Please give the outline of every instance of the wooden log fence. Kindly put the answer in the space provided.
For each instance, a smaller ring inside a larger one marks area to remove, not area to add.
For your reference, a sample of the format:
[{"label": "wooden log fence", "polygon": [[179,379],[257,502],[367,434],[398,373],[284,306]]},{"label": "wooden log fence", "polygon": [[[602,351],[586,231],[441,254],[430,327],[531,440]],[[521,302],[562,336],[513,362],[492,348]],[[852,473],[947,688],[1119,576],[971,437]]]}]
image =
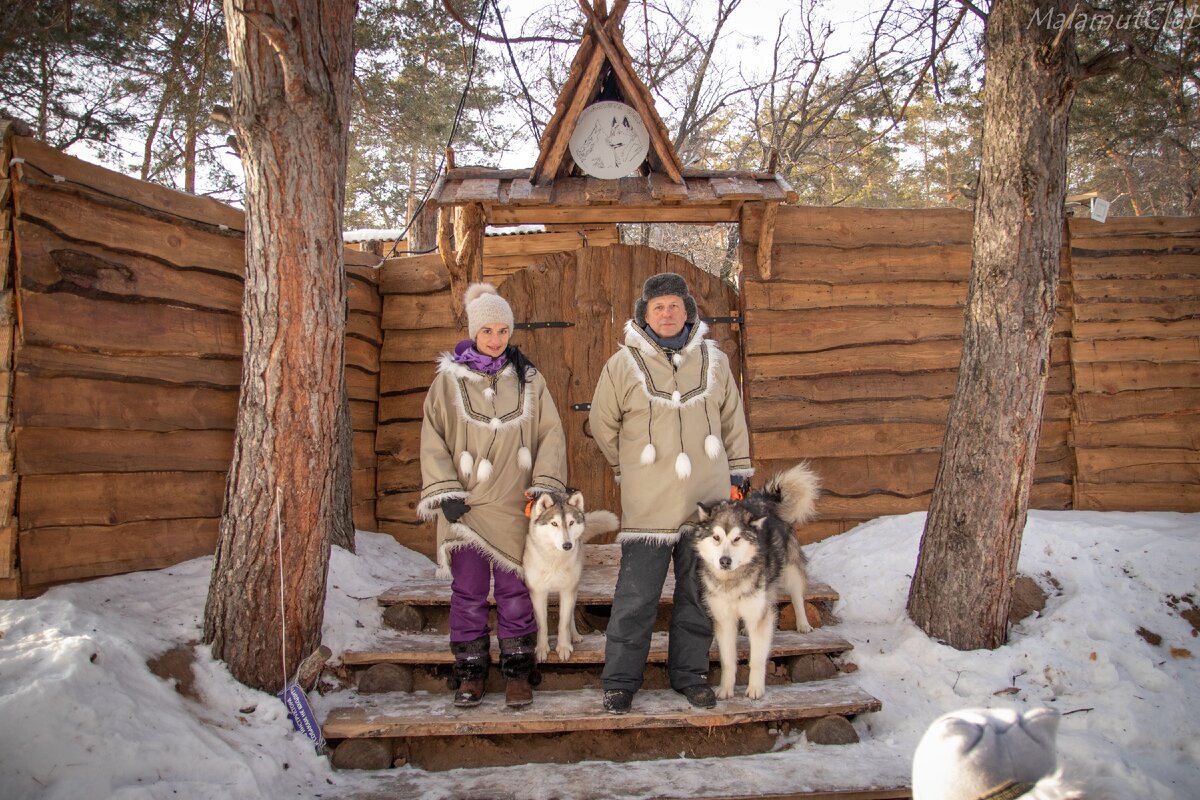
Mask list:
[{"label": "wooden log fence", "polygon": [[[12,136],[4,129],[5,172],[0,207],[3,290],[3,406],[5,429],[0,506],[0,596],[30,595],[58,582],[168,565],[213,552],[231,451],[240,380],[244,259],[243,212],[220,203],[144,183],[64,155],[34,140]],[[346,344],[346,373],[354,435],[353,499],[355,526],[375,530],[375,436],[382,306],[374,255],[347,250],[349,309]]]},{"label": "wooden log fence", "polygon": [[[56,582],[163,566],[210,552],[215,540],[240,382],[242,213],[217,202],[155,187],[84,163],[0,127],[0,152],[9,168],[0,184],[0,598],[28,595]],[[804,530],[807,540],[818,540],[880,515],[926,510],[937,469],[946,418],[955,387],[970,255],[971,217],[957,211],[783,207],[742,279],[743,375],[756,466],[763,475],[805,458],[825,481],[819,521]],[[1046,509],[1200,511],[1200,218],[1069,221],[1031,506]],[[419,552],[433,553],[433,528],[418,522],[420,418],[436,355],[452,346],[465,328],[452,303],[450,276],[439,253],[385,259],[366,251],[346,251],[350,305],[346,370],[354,432],[354,513],[357,527],[385,531]],[[586,241],[561,227],[544,234],[484,238],[484,275],[497,282],[534,263],[551,282],[549,253],[610,245],[616,234],[609,225]]]},{"label": "wooden log fence", "polygon": [[[776,216],[770,277],[744,270],[742,298],[745,318],[746,393],[756,468],[764,476],[800,459],[808,459],[824,481],[825,492],[818,506],[820,519],[803,530],[809,541],[824,538],[876,516],[926,510],[937,470],[946,418],[955,387],[971,254],[971,214],[951,209],[902,210],[783,207]],[[1072,298],[1068,283],[1060,292],[1043,424],[1031,503],[1038,508],[1070,508],[1072,503],[1070,332]]]},{"label": "wooden log fence", "polygon": [[1070,220],[1070,265],[1074,288],[1073,325],[1070,358],[1074,377],[1071,429],[1076,468],[1072,506],[1079,509],[1200,511],[1200,221],[1194,218],[1110,218],[1104,225],[1085,219]]}]

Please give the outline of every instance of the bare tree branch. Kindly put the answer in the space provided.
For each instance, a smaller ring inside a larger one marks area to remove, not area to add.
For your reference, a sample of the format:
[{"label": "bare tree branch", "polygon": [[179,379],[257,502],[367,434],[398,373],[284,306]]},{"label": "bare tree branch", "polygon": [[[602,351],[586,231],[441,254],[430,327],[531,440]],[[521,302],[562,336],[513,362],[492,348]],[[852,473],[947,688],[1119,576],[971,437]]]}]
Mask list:
[{"label": "bare tree branch", "polygon": [[452,0],[442,0],[443,5],[450,17],[463,27],[473,36],[477,36],[483,40],[495,43],[511,43],[516,44],[539,43],[545,43],[569,45],[577,44],[579,40],[544,36],[512,37],[506,39],[485,33],[464,17],[455,7]]}]

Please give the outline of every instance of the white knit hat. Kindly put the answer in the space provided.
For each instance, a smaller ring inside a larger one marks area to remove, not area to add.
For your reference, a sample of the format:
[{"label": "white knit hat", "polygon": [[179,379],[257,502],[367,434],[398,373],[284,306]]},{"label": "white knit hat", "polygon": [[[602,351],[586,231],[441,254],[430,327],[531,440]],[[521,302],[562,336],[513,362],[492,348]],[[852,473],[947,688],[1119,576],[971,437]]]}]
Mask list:
[{"label": "white knit hat", "polygon": [[1056,734],[1060,717],[1057,711],[1047,708],[1036,708],[1022,713],[1009,709],[966,709],[944,715],[933,722],[917,746],[913,760],[912,789],[913,800],[1009,800],[1025,796],[1044,777],[1054,772],[1056,765]]},{"label": "white knit hat", "polygon": [[514,315],[508,302],[498,294],[496,289],[491,283],[475,283],[468,286],[464,295],[464,303],[468,319],[468,331],[470,338],[474,340],[480,328],[489,324],[503,323],[508,325],[511,331],[514,324]]}]

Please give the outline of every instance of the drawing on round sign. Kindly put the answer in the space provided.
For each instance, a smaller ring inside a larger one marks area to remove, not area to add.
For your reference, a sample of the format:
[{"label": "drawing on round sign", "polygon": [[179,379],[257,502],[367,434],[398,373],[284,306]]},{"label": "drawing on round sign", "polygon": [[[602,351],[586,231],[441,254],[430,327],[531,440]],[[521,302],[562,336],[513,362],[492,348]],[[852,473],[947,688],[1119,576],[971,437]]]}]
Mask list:
[{"label": "drawing on round sign", "polygon": [[616,101],[601,101],[588,106],[581,114],[569,142],[570,153],[577,165],[589,176],[604,179],[614,179],[628,176],[638,168],[645,159],[649,148],[649,135],[641,119],[632,107]]}]

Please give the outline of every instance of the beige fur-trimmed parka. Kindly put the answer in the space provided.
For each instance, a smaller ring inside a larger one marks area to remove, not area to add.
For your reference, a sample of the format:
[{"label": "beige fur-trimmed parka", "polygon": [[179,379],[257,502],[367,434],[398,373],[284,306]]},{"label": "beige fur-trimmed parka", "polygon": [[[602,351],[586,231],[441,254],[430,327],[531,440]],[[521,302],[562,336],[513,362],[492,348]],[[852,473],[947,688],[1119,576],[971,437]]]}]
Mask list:
[{"label": "beige fur-trimmed parka", "polygon": [[590,432],[615,473],[621,488],[622,520],[618,541],[637,539],[666,544],[677,542],[679,525],[695,514],[698,502],[728,499],[731,475],[751,476],[749,438],[740,392],[725,355],[714,341],[703,338],[709,329],[701,320],[694,323],[686,344],[676,353],[665,350],[631,320],[625,325],[625,344],[605,363],[594,394],[589,417]]},{"label": "beige fur-trimmed parka", "polygon": [[[564,490],[567,471],[566,448],[561,422],[543,376],[531,369],[523,390],[519,390],[514,364],[509,363],[493,376],[456,362],[453,355],[445,352],[438,360],[438,371],[425,400],[420,452],[423,486],[417,512],[419,519],[437,519],[437,559],[439,576],[449,577],[450,552],[461,546],[474,546],[489,556],[497,566],[521,574],[528,520],[524,515],[525,491]],[[449,498],[463,499],[471,508],[457,523],[449,523],[437,508]]]}]

